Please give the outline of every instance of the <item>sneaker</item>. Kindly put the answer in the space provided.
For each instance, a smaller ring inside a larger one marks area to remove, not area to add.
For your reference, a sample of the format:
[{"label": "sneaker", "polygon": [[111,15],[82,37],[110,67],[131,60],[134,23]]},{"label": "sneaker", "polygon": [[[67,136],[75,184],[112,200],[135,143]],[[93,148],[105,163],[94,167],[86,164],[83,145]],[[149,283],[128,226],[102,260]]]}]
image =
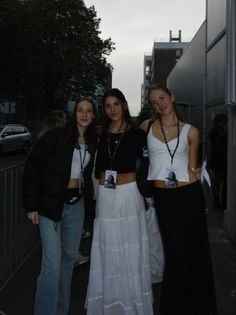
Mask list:
[{"label": "sneaker", "polygon": [[74,267],[76,267],[86,263],[89,261],[89,257],[87,256],[83,256],[79,251],[76,262],[74,263]]},{"label": "sneaker", "polygon": [[90,238],[91,234],[89,231],[85,231],[82,233],[82,237],[85,239]]}]

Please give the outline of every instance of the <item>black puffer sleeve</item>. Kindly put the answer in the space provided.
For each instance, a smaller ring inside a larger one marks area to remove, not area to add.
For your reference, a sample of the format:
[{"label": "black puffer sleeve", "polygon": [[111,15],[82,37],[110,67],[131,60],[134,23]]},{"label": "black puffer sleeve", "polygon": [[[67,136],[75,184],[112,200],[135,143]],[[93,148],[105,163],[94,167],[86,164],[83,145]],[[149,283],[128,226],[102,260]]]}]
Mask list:
[{"label": "black puffer sleeve", "polygon": [[24,170],[23,174],[22,189],[23,205],[27,212],[35,211],[39,211],[39,203],[40,205],[39,198],[41,189],[41,185],[43,176],[45,170],[45,166],[48,160],[58,138],[59,129],[55,128],[47,133],[39,139],[37,141],[33,147],[27,159]]}]

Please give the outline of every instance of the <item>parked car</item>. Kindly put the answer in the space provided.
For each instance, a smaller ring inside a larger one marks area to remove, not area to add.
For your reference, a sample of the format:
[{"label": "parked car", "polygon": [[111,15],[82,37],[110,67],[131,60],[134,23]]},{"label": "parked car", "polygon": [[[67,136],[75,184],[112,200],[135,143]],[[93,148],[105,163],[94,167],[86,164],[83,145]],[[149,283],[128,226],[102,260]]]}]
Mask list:
[{"label": "parked car", "polygon": [[18,150],[22,150],[25,152],[29,152],[30,149],[32,144],[32,136],[28,129],[24,126],[19,124],[10,124],[6,125],[0,125],[0,152],[6,152]]}]

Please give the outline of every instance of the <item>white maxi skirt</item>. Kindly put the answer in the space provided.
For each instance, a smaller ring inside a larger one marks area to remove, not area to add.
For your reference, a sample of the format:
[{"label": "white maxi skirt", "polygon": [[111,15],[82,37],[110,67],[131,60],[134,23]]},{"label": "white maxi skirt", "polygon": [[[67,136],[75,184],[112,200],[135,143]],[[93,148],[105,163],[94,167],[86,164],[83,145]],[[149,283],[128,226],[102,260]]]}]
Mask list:
[{"label": "white maxi skirt", "polygon": [[145,208],[143,199],[138,190],[136,182],[126,184],[116,186],[116,189],[109,189],[99,185],[97,199],[96,216],[94,223],[94,228],[91,255],[91,259],[88,288],[85,306],[87,309],[87,315],[153,315],[153,305],[151,282],[149,244],[145,213]]}]

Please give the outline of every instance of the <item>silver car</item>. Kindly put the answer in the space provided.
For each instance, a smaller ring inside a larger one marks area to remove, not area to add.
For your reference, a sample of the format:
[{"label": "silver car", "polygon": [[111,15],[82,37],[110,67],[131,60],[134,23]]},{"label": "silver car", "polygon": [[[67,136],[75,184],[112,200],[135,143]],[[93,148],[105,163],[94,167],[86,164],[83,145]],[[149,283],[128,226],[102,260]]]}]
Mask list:
[{"label": "silver car", "polygon": [[2,152],[6,152],[18,150],[24,150],[22,151],[27,152],[30,150],[32,142],[32,136],[28,129],[24,126],[19,124],[9,124],[7,125],[0,125],[0,153]]}]

